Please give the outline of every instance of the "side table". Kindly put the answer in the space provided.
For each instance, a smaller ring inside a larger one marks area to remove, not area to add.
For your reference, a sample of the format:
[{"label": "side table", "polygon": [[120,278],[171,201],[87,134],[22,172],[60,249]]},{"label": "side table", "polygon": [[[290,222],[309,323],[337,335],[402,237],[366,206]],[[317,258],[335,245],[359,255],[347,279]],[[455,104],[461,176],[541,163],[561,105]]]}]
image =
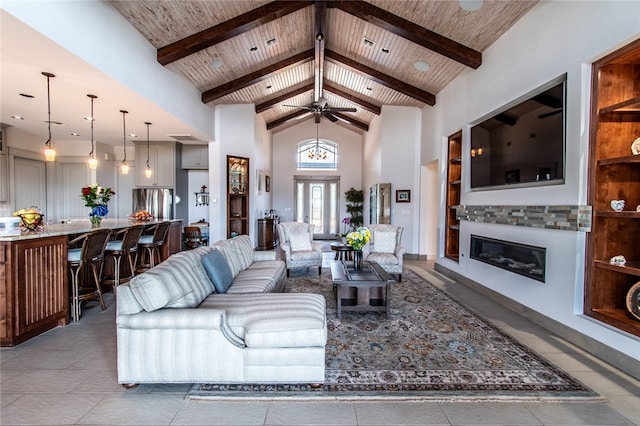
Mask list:
[{"label": "side table", "polygon": [[331,250],[336,252],[334,260],[352,260],[353,247],[347,244],[339,243],[340,242],[335,242],[330,244]]}]

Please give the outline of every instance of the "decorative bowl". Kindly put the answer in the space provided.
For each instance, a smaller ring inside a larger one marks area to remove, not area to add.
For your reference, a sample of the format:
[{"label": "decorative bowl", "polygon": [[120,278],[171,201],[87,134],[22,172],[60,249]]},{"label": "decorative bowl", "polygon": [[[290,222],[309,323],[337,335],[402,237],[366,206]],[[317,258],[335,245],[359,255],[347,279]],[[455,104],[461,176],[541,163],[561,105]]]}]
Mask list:
[{"label": "decorative bowl", "polygon": [[43,223],[43,218],[44,216],[40,210],[34,207],[26,209],[21,209],[13,213],[13,215],[21,218],[21,227],[27,230],[33,231],[41,228]]}]

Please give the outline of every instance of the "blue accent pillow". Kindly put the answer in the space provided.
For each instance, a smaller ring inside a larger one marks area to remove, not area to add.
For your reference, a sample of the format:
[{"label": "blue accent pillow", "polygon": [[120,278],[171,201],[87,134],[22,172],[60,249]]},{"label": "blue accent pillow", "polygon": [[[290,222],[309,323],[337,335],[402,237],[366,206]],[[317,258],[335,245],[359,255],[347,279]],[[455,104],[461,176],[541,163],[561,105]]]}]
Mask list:
[{"label": "blue accent pillow", "polygon": [[202,257],[202,262],[207,274],[214,285],[215,288],[218,293],[225,293],[231,285],[233,280],[233,276],[230,268],[222,253],[217,250],[214,250]]}]

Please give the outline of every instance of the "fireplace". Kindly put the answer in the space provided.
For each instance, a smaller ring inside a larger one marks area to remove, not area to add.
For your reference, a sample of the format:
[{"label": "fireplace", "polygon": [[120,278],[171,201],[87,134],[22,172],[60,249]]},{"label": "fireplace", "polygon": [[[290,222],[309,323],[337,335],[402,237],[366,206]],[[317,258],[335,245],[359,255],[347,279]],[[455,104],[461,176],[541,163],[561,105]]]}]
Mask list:
[{"label": "fireplace", "polygon": [[512,242],[473,235],[471,235],[471,258],[486,263],[530,278],[538,281],[545,282],[545,264],[546,248]]}]

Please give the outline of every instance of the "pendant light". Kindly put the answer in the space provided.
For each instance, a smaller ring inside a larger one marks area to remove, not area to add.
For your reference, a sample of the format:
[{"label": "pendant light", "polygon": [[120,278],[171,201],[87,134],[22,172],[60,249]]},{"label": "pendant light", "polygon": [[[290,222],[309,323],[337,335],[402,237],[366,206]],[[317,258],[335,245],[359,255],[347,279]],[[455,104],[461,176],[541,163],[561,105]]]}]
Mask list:
[{"label": "pendant light", "polygon": [[86,95],[91,99],[91,113],[89,117],[87,117],[91,124],[91,150],[89,156],[88,162],[90,169],[96,170],[98,162],[94,155],[94,113],[93,106],[94,100],[98,97],[95,95],[90,94]]},{"label": "pendant light", "polygon": [[121,168],[122,175],[123,174],[128,174],[129,170],[129,166],[127,165],[126,158],[126,128],[125,117],[128,112],[129,111],[124,110],[120,110],[120,111],[123,115],[123,149],[124,157],[122,161]]},{"label": "pendant light", "polygon": [[47,89],[48,111],[48,121],[47,119],[48,127],[48,139],[45,143],[46,148],[44,149],[45,161],[50,162],[55,161],[56,151],[52,148],[51,143],[51,119],[50,96],[50,79],[56,76],[51,73],[45,72],[41,72],[42,75],[46,76],[47,80]]},{"label": "pendant light", "polygon": [[148,122],[144,122],[147,127],[147,157],[145,173],[146,178],[151,178],[152,174],[152,169],[150,168],[149,161],[149,150],[150,152],[149,145],[149,126],[153,123]]}]

